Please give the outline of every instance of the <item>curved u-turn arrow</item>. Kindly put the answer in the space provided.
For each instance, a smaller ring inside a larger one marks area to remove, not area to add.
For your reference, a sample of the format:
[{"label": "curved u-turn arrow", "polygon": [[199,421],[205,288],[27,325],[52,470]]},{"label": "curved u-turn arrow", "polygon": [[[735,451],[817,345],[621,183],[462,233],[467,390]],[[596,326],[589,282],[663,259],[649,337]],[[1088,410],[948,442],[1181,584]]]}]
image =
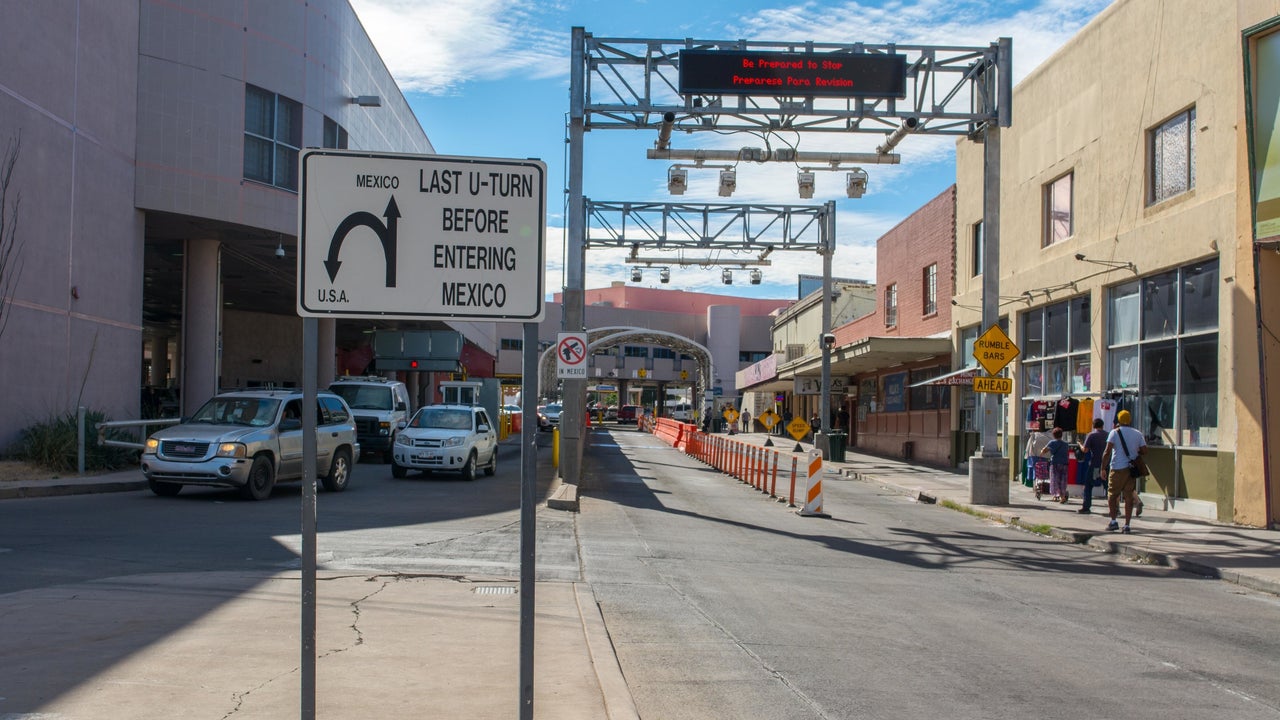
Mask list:
[{"label": "curved u-turn arrow", "polygon": [[386,264],[385,285],[389,288],[396,287],[397,224],[397,220],[401,215],[393,195],[384,211],[385,225],[372,213],[361,211],[347,216],[335,231],[332,237],[327,258],[324,263],[331,282],[335,280],[339,269],[342,263],[338,259],[342,243],[350,232],[360,226],[367,226],[377,234],[382,244]]}]

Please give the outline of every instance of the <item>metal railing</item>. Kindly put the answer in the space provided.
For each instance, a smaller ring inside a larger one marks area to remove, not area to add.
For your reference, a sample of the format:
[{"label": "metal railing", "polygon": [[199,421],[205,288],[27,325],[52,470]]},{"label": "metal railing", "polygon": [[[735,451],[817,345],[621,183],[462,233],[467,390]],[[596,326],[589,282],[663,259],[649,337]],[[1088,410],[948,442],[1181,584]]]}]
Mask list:
[{"label": "metal railing", "polygon": [[[159,425],[164,426],[177,424],[181,422],[181,418],[159,418],[146,420],[126,421],[105,421],[97,424],[98,444],[104,446],[129,448],[139,450],[145,449],[145,439],[151,433],[145,429],[153,425]],[[139,442],[132,442],[124,440],[108,439],[106,435],[107,430],[113,428],[143,428]]]}]

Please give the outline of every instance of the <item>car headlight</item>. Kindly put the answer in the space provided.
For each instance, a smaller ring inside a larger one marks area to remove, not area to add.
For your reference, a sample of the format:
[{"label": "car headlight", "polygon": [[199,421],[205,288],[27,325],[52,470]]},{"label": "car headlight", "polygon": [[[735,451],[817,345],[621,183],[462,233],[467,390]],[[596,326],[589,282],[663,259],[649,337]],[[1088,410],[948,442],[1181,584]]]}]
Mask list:
[{"label": "car headlight", "polygon": [[385,436],[390,434],[390,422],[384,421],[379,423],[379,434]]},{"label": "car headlight", "polygon": [[395,444],[407,446],[412,445],[412,438],[408,437],[403,433],[400,434],[395,437]]},{"label": "car headlight", "polygon": [[247,449],[245,445],[240,443],[222,443],[218,445],[216,457],[241,458],[247,457]]},{"label": "car headlight", "polygon": [[442,447],[452,447],[461,446],[464,441],[463,437],[457,436],[459,437],[454,437],[446,438],[442,443]]},{"label": "car headlight", "polygon": [[149,454],[157,454],[158,452],[159,440],[155,438],[148,438],[145,443],[144,453]]}]

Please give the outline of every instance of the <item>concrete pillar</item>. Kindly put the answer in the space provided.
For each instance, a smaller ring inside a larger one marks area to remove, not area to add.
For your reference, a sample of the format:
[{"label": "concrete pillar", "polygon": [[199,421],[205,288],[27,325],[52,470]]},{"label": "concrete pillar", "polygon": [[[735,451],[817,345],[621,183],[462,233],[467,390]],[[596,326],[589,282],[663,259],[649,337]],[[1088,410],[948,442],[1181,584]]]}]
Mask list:
[{"label": "concrete pillar", "polygon": [[321,389],[327,388],[336,378],[337,373],[336,346],[336,320],[332,318],[319,318],[318,323],[318,342],[317,387]]},{"label": "concrete pillar", "polygon": [[415,404],[415,408],[410,408],[411,411],[415,409],[418,402],[420,387],[421,372],[408,372],[406,380],[406,386],[409,392],[410,397]]},{"label": "concrete pillar", "polygon": [[183,356],[182,354],[183,342],[181,337],[170,341],[168,348],[170,358],[169,365],[172,377],[169,386],[175,388],[181,388],[183,385]]},{"label": "concrete pillar", "polygon": [[181,399],[182,415],[191,415],[205,402],[217,393],[219,384],[221,352],[221,300],[220,241],[215,238],[193,238],[185,241],[185,297],[183,319],[183,350],[181,354],[184,362],[183,381]]}]

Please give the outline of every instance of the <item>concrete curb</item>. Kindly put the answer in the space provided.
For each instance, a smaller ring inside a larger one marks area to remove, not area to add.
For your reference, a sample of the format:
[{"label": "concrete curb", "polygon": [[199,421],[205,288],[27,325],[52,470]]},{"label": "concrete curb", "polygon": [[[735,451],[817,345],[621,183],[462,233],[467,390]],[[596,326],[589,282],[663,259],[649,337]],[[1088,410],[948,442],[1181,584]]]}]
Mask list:
[{"label": "concrete curb", "polygon": [[578,489],[576,484],[565,483],[561,482],[554,492],[547,500],[547,507],[551,509],[561,510],[573,512],[578,512],[579,508]]},{"label": "concrete curb", "polygon": [[73,482],[35,485],[20,485],[16,487],[0,487],[0,500],[10,499],[34,498],[117,492],[127,492],[147,489],[147,483],[144,479],[134,481],[120,481],[87,483],[72,481]]},{"label": "concrete curb", "polygon": [[601,612],[589,586],[585,583],[574,583],[575,595],[591,661],[596,673],[604,702],[607,718],[611,720],[640,720],[632,696],[617,659],[615,651]]}]

